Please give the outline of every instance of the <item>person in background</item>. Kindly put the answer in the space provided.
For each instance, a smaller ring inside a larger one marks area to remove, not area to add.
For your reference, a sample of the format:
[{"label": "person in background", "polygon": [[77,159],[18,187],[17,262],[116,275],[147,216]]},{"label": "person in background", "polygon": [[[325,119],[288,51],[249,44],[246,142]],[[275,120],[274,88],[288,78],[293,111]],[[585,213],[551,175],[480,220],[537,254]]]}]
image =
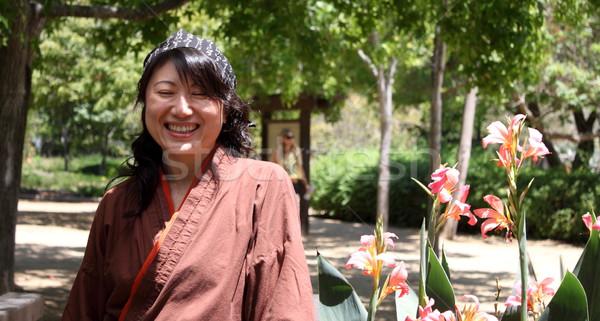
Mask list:
[{"label": "person in background", "polygon": [[294,134],[292,130],[285,128],[280,133],[276,152],[272,154],[272,161],[282,166],[289,176],[293,184],[295,192],[299,196],[309,197],[311,193],[311,188],[308,183],[303,167],[301,149],[296,146]]},{"label": "person in background", "polygon": [[106,191],[97,209],[82,263],[72,288],[62,320],[294,320],[315,320],[311,283],[301,239],[298,206],[292,185],[285,171],[275,164],[252,159],[252,142],[248,130],[248,105],[236,95],[236,80],[232,67],[213,42],[179,30],[146,56],[138,90],[137,105],[141,107],[142,132],[132,144],[133,158],[122,167],[121,182]]}]

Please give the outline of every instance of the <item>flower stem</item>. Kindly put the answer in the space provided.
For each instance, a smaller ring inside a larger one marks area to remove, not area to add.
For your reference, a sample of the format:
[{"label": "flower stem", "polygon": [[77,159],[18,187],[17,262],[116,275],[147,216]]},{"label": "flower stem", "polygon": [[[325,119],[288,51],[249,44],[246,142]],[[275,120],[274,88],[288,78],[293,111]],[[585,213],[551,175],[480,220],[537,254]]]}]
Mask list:
[{"label": "flower stem", "polygon": [[528,295],[527,291],[528,287],[528,276],[527,253],[526,226],[525,213],[521,213],[519,224],[519,235],[518,239],[519,247],[519,258],[521,278],[521,321],[527,321],[528,315],[527,306],[528,308]]}]

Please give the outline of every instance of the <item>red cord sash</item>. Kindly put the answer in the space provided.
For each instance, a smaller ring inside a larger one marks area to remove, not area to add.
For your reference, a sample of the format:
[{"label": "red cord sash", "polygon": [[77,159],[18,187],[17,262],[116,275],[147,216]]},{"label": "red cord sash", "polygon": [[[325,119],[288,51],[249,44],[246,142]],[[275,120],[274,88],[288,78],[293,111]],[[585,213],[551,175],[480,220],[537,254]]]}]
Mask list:
[{"label": "red cord sash", "polygon": [[218,145],[215,145],[207,157],[204,159],[199,172],[194,178],[183,199],[177,211],[174,211],[174,207],[170,192],[168,181],[163,176],[162,171],[160,171],[162,189],[168,204],[171,217],[161,235],[154,245],[151,251],[145,260],[141,268],[133,282],[129,298],[120,314],[119,321],[123,321],[130,307],[135,294],[136,293],[143,278],[158,252],[172,225],[176,220],[180,210],[192,189],[198,183],[198,178],[204,171],[209,161],[212,157]]}]

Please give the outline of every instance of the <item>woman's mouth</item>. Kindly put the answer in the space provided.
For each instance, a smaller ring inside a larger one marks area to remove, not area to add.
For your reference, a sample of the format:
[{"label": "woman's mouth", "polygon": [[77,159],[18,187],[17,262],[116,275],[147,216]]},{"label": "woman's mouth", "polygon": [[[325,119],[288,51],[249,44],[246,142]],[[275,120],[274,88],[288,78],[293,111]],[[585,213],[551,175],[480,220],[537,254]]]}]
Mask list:
[{"label": "woman's mouth", "polygon": [[188,124],[184,125],[178,124],[166,124],[165,127],[170,131],[179,134],[185,134],[190,133],[199,128],[199,124]]}]

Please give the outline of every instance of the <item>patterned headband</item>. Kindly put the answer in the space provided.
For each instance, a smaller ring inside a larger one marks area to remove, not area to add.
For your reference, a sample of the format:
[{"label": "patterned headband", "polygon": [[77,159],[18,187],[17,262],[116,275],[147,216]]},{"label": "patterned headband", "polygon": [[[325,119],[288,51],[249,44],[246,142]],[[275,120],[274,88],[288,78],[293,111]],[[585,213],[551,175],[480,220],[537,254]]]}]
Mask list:
[{"label": "patterned headband", "polygon": [[214,61],[220,70],[222,79],[234,89],[236,86],[236,78],[232,67],[225,56],[221,53],[213,41],[200,38],[180,29],[164,41],[148,54],[144,61],[144,68],[160,53],[176,48],[184,47],[197,49]]}]

